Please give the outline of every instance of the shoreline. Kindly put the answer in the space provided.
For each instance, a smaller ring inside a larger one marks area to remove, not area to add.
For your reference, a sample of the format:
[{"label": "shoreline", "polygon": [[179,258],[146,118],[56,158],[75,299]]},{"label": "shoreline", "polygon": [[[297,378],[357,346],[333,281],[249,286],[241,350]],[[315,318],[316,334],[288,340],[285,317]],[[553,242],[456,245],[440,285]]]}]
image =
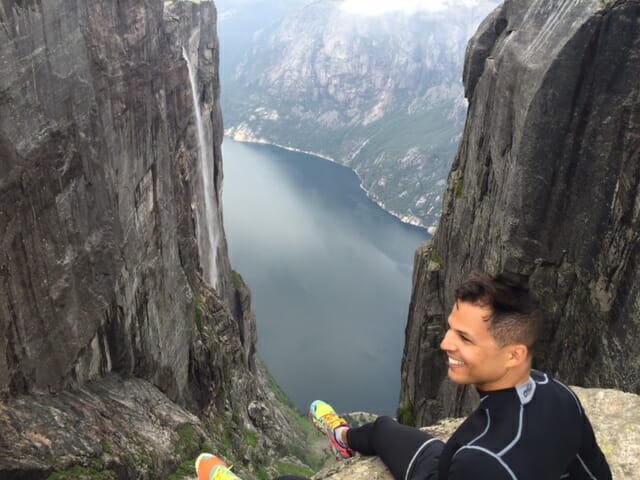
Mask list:
[{"label": "shoreline", "polygon": [[224,132],[224,136],[234,141],[241,143],[268,145],[294,152],[313,156],[321,159],[349,169],[356,175],[359,181],[359,187],[366,195],[370,199],[386,212],[396,218],[402,223],[425,230],[431,237],[434,233],[429,232],[429,227],[425,225],[415,216],[410,220],[406,220],[397,213],[390,210],[370,192],[363,186],[362,180],[358,173],[352,168],[341,163],[332,158],[322,154],[283,145],[260,138],[253,137],[251,138],[245,137],[241,138],[236,136],[233,127]]}]

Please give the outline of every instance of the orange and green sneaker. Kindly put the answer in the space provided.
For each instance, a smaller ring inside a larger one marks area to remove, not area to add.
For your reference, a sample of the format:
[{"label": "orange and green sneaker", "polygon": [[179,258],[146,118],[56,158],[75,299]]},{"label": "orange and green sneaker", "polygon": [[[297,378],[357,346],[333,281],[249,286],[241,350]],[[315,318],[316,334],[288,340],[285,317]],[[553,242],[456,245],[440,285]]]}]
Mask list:
[{"label": "orange and green sneaker", "polygon": [[217,456],[207,453],[201,453],[198,457],[195,463],[196,472],[198,476],[198,480],[242,480],[238,476],[233,473],[229,467]]},{"label": "orange and green sneaker", "polygon": [[320,400],[315,400],[310,406],[309,415],[315,427],[327,436],[330,442],[332,450],[338,459],[346,459],[354,456],[354,451],[342,445],[337,439],[335,435],[335,430],[340,427],[350,427],[346,421],[337,415],[335,411],[330,405],[325,402]]}]

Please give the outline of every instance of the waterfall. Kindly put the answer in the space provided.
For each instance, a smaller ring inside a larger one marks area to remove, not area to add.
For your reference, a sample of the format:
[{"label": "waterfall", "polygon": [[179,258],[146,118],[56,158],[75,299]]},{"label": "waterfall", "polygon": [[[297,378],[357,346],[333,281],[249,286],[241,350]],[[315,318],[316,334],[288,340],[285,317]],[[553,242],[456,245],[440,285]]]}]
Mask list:
[{"label": "waterfall", "polygon": [[213,161],[212,140],[207,144],[204,126],[200,109],[198,90],[195,75],[186,50],[183,46],[182,52],[188,68],[194,107],[194,111],[197,129],[198,143],[198,154],[203,202],[197,202],[196,211],[198,247],[205,279],[212,287],[217,288],[217,264],[218,234],[220,227],[217,212],[217,201],[213,175]]}]

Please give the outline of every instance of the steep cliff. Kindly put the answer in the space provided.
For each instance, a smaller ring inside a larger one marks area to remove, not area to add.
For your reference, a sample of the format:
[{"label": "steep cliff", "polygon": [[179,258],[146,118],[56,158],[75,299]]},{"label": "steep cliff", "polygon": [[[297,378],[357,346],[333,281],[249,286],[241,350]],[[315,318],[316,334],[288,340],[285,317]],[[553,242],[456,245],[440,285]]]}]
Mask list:
[{"label": "steep cliff", "polygon": [[[105,466],[120,478],[155,478],[169,474],[183,456],[193,455],[206,439],[246,465],[287,442],[280,429],[290,428],[295,439],[299,429],[277,409],[267,381],[255,360],[255,325],[248,291],[241,281],[232,282],[220,210],[222,121],[219,106],[218,49],[215,6],[207,1],[134,0],[82,2],[0,1],[0,398],[0,477],[5,478],[45,478],[52,472],[77,464],[94,467]],[[209,162],[211,190],[205,190],[203,157]],[[245,435],[256,436],[259,430],[261,439],[250,454]],[[195,89],[191,89],[187,60],[193,66]],[[202,245],[202,230],[208,228],[211,242]],[[201,206],[207,203],[215,209],[203,216]],[[199,103],[202,119],[195,114],[194,101]]]},{"label": "steep cliff", "polygon": [[539,294],[547,314],[542,349],[535,365],[573,384],[610,387],[640,393],[640,327],[640,60],[640,2],[636,0],[557,2],[509,0],[487,17],[468,45],[464,74],[465,92],[470,104],[463,136],[448,182],[442,217],[433,242],[416,253],[414,283],[403,362],[401,409],[406,418],[425,426],[440,417],[461,414],[473,401],[473,391],[447,383],[445,360],[438,347],[453,300],[454,288],[470,270],[481,269],[492,273],[505,272],[528,282]]}]

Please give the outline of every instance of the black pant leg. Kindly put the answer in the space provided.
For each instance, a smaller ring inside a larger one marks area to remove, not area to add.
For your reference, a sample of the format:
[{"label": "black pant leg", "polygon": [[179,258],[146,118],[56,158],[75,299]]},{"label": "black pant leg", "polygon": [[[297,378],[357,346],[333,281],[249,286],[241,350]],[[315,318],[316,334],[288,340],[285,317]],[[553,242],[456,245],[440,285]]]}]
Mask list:
[{"label": "black pant leg", "polygon": [[408,469],[415,458],[417,452],[429,441],[435,437],[418,429],[400,424],[390,417],[380,417],[373,423],[367,424],[361,427],[350,429],[347,434],[347,440],[350,447],[360,453],[366,455],[375,455],[379,456],[391,472],[396,480],[404,480]]}]

